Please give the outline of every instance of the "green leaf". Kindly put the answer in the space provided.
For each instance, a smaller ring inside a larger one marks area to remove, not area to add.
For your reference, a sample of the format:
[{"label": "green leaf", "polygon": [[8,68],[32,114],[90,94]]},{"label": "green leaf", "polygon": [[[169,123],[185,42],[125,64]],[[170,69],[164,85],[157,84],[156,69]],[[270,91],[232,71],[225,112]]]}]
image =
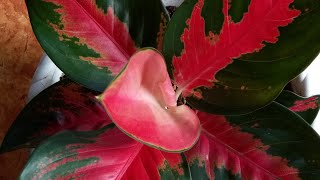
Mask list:
[{"label": "green leaf", "polygon": [[320,106],[320,95],[316,96],[308,97],[309,98],[302,97],[292,92],[288,91],[283,91],[278,97],[275,101],[285,106],[292,111],[296,113],[300,116],[306,121],[310,124],[312,124],[318,114]]},{"label": "green leaf", "polygon": [[30,18],[33,29],[41,45],[48,55],[61,70],[69,77],[73,80],[97,91],[103,91],[106,87],[121,70],[126,64],[130,56],[135,52],[137,48],[148,46],[157,47],[161,49],[163,33],[168,19],[166,11],[160,0],[138,0],[134,1],[128,0],[117,1],[107,0],[86,1],[74,0],[26,0]]},{"label": "green leaf", "polygon": [[193,179],[279,179],[289,180],[308,179],[320,179],[320,156],[319,152],[320,146],[320,139],[318,134],[299,116],[278,103],[273,103],[268,106],[252,113],[240,116],[227,116],[215,115],[199,112],[198,114],[202,127],[202,134],[197,144],[189,151],[185,153],[190,167],[191,173]]},{"label": "green leaf", "polygon": [[189,175],[188,169],[183,159],[180,154],[172,154],[160,151],[146,146],[128,137],[112,124],[111,124],[97,131],[83,132],[73,132],[69,131],[63,132],[51,137],[34,151],[20,177],[21,180],[36,179],[126,179],[186,179]]},{"label": "green leaf", "polygon": [[176,153],[167,153],[144,145],[128,137],[112,124],[97,131],[85,132],[62,132],[48,139],[35,150],[32,155],[21,175],[20,179],[91,179],[108,178],[129,179],[136,178],[143,179],[147,178],[154,179],[207,179],[211,178],[218,179],[282,179],[286,180],[305,179],[320,179],[320,156],[318,152],[320,145],[320,139],[318,134],[299,116],[278,103],[273,103],[268,106],[253,113],[240,116],[223,116],[197,112],[202,126],[202,133],[197,144],[190,150],[184,153],[182,157]]},{"label": "green leaf", "polygon": [[64,79],[46,89],[38,95],[29,103],[26,106],[20,113],[8,131],[2,143],[0,152],[5,152],[21,148],[35,147],[44,140],[54,134],[63,130],[89,131],[98,129],[106,125],[112,123],[100,101],[96,99],[97,92],[88,89],[68,79]]},{"label": "green leaf", "polygon": [[316,23],[320,18],[320,0],[286,0],[271,2],[267,0],[233,1],[229,2],[220,0],[186,0],[177,10],[169,23],[164,39],[163,52],[173,81],[189,104],[198,110],[219,114],[244,114],[263,107],[272,102],[280,93],[285,85],[307,67],[319,53],[320,45],[320,23]]}]

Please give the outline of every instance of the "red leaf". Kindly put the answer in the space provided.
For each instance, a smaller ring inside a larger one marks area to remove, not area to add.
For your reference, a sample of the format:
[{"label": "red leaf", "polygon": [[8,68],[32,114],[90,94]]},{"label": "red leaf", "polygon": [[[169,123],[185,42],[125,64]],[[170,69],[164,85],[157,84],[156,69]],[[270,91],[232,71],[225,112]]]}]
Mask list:
[{"label": "red leaf", "polygon": [[[95,51],[99,53],[101,57],[95,58],[79,57],[82,59],[90,62],[100,67],[107,67],[111,71],[113,75],[117,75],[125,65],[130,56],[136,51],[133,40],[131,38],[127,26],[116,17],[111,7],[108,8],[107,14],[104,14],[103,10],[96,7],[96,3],[95,0],[91,1],[83,0],[47,0],[47,2],[51,2],[61,7],[55,11],[62,15],[60,19],[64,29],[62,29],[56,25],[52,25],[56,32],[60,35],[60,39],[63,40],[67,37],[74,37],[79,38],[79,44],[84,44]],[[77,13],[83,11],[86,13]]]},{"label": "red leaf", "polygon": [[277,38],[280,34],[278,28],[282,26],[286,26],[293,21],[293,18],[297,17],[301,12],[297,10],[293,10],[288,7],[294,0],[279,0],[275,1],[265,0],[251,0],[248,11],[239,23],[232,22],[231,18],[228,14],[229,5],[228,0],[224,0],[224,6],[223,11],[225,18],[220,34],[213,34],[211,31],[208,37],[205,33],[205,22],[201,15],[202,9],[204,4],[204,0],[198,0],[187,23],[189,27],[185,29],[180,39],[185,45],[180,57],[173,57],[174,74],[174,78],[179,89],[183,96],[189,96],[193,95],[201,99],[201,93],[192,91],[194,88],[202,86],[207,87],[212,87],[214,82],[218,81],[214,76],[223,68],[232,63],[234,58],[238,58],[242,55],[258,51],[264,47],[264,42],[273,43],[277,43]]},{"label": "red leaf", "polygon": [[137,140],[160,149],[168,151],[182,151],[191,148],[195,143],[200,134],[199,121],[194,111],[185,105],[177,106],[175,97],[175,93],[170,80],[163,57],[158,53],[150,49],[146,49],[135,54],[131,58],[126,68],[119,76],[106,90],[103,94],[102,99],[108,113],[115,124],[122,130]]},{"label": "red leaf", "polygon": [[[127,179],[161,179],[159,171],[169,168],[171,172],[175,172],[180,175],[184,175],[184,170],[180,167],[183,161],[180,154],[172,154],[160,151],[146,146],[134,140],[123,133],[117,128],[112,128],[97,137],[91,132],[82,135],[65,131],[65,134],[60,134],[53,137],[36,149],[33,156],[28,163],[26,170],[21,175],[26,179],[46,179],[49,177],[53,179]],[[64,168],[62,174],[58,169]],[[54,143],[55,147],[50,148]],[[67,140],[65,143],[63,139]]]},{"label": "red leaf", "polygon": [[299,100],[295,101],[293,106],[289,108],[291,110],[295,112],[301,112],[306,111],[310,109],[317,109],[318,107],[318,97],[314,96],[316,97],[312,97],[304,100]]},{"label": "red leaf", "polygon": [[240,175],[244,179],[277,179],[292,180],[299,179],[298,174],[299,170],[288,166],[288,160],[278,156],[269,155],[266,151],[271,147],[268,145],[264,145],[260,139],[256,139],[252,134],[240,131],[240,128],[229,124],[229,122],[223,116],[212,115],[200,112],[198,116],[201,122],[202,128],[202,134],[198,142],[190,151],[186,152],[188,162],[191,163],[197,158],[206,167],[207,173],[210,177],[215,178],[212,170],[216,167],[221,168],[223,167],[231,171],[232,175]]},{"label": "red leaf", "polygon": [[163,170],[164,171],[168,166],[174,170],[175,171],[180,175],[184,175],[184,171],[181,167],[182,161],[180,154],[174,153],[168,153],[152,148],[145,146],[143,146],[135,159],[127,170],[122,179],[126,179],[130,180],[134,177],[137,179],[156,179],[160,180],[161,179],[166,179],[159,176],[159,170]]}]

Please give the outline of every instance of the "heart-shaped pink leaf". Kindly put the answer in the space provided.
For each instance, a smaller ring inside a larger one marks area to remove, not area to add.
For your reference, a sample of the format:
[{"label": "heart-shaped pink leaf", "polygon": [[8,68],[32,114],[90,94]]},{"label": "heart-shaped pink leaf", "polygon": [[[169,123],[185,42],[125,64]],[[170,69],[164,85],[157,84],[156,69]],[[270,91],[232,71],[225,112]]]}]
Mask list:
[{"label": "heart-shaped pink leaf", "polygon": [[174,90],[171,83],[163,57],[156,51],[149,49],[145,49],[133,55],[130,60],[127,66],[112,84],[107,88],[102,97],[102,101],[106,108],[108,113],[116,125],[127,134],[137,140],[159,149],[167,151],[183,151],[192,147],[198,139],[200,132],[199,120],[194,111],[185,105],[177,106]]}]

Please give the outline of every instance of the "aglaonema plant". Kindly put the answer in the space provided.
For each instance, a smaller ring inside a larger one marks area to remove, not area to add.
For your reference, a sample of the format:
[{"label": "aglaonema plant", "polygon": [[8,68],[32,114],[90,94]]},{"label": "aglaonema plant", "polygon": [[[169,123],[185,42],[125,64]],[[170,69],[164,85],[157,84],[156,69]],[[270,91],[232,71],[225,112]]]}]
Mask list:
[{"label": "aglaonema plant", "polygon": [[40,43],[48,55],[68,77],[46,89],[31,101],[19,115],[9,130],[1,146],[2,153],[21,148],[35,148],[21,175],[20,179],[289,179],[320,179],[320,137],[310,126],[319,111],[320,96],[304,98],[287,91],[282,91],[285,85],[307,67],[320,52],[320,1],[316,0],[185,0],[170,20],[161,0],[124,0],[120,1],[106,0],[26,0],[32,27]]}]

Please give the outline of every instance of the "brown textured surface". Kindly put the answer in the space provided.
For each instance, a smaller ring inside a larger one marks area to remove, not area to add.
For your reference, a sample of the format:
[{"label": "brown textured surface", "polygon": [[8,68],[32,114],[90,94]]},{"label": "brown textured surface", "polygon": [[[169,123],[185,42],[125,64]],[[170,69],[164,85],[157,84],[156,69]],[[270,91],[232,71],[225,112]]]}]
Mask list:
[{"label": "brown textured surface", "polygon": [[[37,41],[32,32],[25,5],[24,0],[1,0],[0,5],[0,92],[1,96],[0,101],[0,142],[1,142],[7,130],[19,112],[24,107],[28,89],[30,85],[32,77],[41,55],[42,55],[42,51]],[[27,158],[27,152],[24,150],[10,153],[4,155],[0,155],[0,179],[16,179]]]}]

